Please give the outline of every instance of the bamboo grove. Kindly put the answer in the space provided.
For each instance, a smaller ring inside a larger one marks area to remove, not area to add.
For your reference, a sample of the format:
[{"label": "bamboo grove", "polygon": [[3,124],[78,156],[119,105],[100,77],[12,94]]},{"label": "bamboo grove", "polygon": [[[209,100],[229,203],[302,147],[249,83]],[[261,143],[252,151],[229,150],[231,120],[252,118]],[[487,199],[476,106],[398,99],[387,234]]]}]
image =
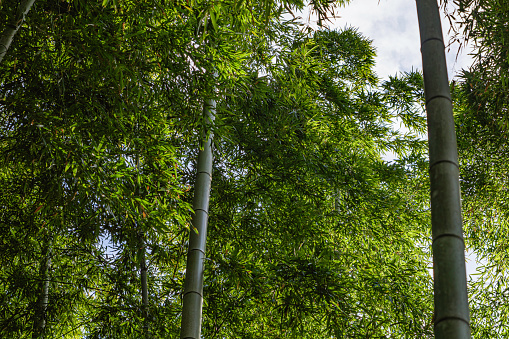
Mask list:
[{"label": "bamboo grove", "polygon": [[[270,1],[124,0],[84,1],[38,0],[29,2],[7,1],[1,2],[0,101],[0,338],[349,338],[433,338],[434,323],[433,280],[427,268],[431,265],[431,223],[427,144],[421,137],[426,130],[424,80],[418,71],[379,80],[374,70],[376,54],[372,42],[353,27],[335,30],[310,28],[295,14],[307,6],[324,22],[341,10],[328,1]],[[477,128],[472,78],[468,72],[451,93],[457,127],[461,184],[465,186],[465,244],[481,256],[497,259],[496,275],[487,267],[480,280],[470,281],[469,292],[478,298],[472,305],[472,338],[504,338],[505,306],[492,316],[485,309],[500,300],[482,290],[479,281],[491,281],[499,287],[497,298],[504,298],[506,267],[501,248],[505,240],[504,191],[499,187],[496,202],[479,215],[472,212],[486,205],[489,194],[479,188],[483,173],[479,168],[468,140]],[[182,307],[188,298],[200,305],[200,327],[185,330],[186,315],[198,311]],[[495,227],[485,243],[476,230]],[[189,278],[192,264],[204,274]],[[501,175],[493,177],[492,188],[505,180]],[[389,152],[395,154],[395,160],[384,160]],[[194,252],[197,260],[185,267]],[[198,158],[207,158],[210,162],[203,166]],[[199,190],[210,196],[197,199]],[[490,150],[479,143],[476,150]],[[194,184],[203,180],[204,189]],[[487,221],[492,212],[496,221]]]}]

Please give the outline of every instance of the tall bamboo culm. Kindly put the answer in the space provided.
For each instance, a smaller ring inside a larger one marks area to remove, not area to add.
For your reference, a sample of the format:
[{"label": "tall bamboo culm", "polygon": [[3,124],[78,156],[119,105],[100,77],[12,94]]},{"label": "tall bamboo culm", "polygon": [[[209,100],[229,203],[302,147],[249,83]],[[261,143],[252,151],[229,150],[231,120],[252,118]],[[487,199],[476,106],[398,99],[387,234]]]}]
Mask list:
[{"label": "tall bamboo culm", "polygon": [[47,311],[49,300],[50,269],[51,267],[52,245],[52,241],[50,241],[43,251],[43,260],[40,267],[39,274],[40,278],[42,279],[41,284],[41,291],[37,301],[33,327],[32,339],[39,339],[45,337],[46,321]]},{"label": "tall bamboo culm", "polygon": [[[209,200],[211,184],[213,155],[212,150],[212,133],[210,133],[199,152],[197,163],[197,174],[195,184],[195,193],[193,203],[194,214],[192,220],[192,225],[194,229],[191,228],[187,260],[183,299],[183,305],[181,329],[181,339],[199,339],[201,331],[202,310],[203,296],[203,274],[207,231]],[[207,124],[211,124],[214,121],[216,104],[214,100],[207,100],[204,106],[204,113]]]},{"label": "tall bamboo culm", "polygon": [[[148,268],[146,262],[146,245],[143,232],[139,228],[142,224],[141,225],[142,215],[142,208],[140,204],[137,207],[137,220],[135,224],[135,228],[138,229],[139,235],[139,245],[142,252],[140,263],[140,275],[141,281],[142,301],[143,327],[144,339],[150,338],[149,327],[148,310],[149,306],[148,295],[148,285],[147,272]],[[135,160],[137,176],[136,185],[136,196],[139,197],[141,196],[140,191],[140,150],[136,146],[136,158]]]},{"label": "tall bamboo culm", "polygon": [[438,7],[436,0],[416,0],[420,32],[428,128],[430,167],[431,199],[434,285],[434,331],[436,339],[466,339],[471,337],[464,250],[460,195],[458,156],[451,99],[445,55],[445,51]]},{"label": "tall bamboo culm", "polygon": [[150,338],[149,325],[149,320],[148,318],[149,314],[148,310],[149,306],[148,295],[148,285],[147,272],[148,268],[146,262],[146,248],[145,241],[141,235],[142,256],[140,264],[140,270],[142,293],[142,307],[144,323],[143,324],[143,328],[144,338],[146,339]]},{"label": "tall bamboo culm", "polygon": [[35,1],[36,0],[22,0],[19,5],[16,16],[12,22],[6,26],[0,36],[0,62],[2,61],[8,50],[12,42],[15,35],[23,23],[27,14]]}]

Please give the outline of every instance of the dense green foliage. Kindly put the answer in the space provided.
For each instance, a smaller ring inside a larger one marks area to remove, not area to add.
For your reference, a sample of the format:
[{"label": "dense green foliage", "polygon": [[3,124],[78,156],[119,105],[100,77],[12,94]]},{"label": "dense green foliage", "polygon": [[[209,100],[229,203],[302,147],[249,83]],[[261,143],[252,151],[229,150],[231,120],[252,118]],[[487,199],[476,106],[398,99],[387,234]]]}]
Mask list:
[{"label": "dense green foliage", "polygon": [[507,174],[508,92],[509,32],[507,28],[509,9],[508,1],[456,1],[449,4],[449,17],[456,34],[453,38],[468,48],[467,42],[473,47],[474,62],[468,69],[464,69],[460,77],[452,86],[455,105],[455,116],[461,165],[464,223],[467,245],[481,262],[476,279],[471,281],[470,294],[472,317],[472,334],[474,338],[505,338],[509,333],[506,325],[509,312],[507,298],[507,237],[508,229],[506,184],[508,180]]},{"label": "dense green foliage", "polygon": [[[354,29],[311,31],[283,14],[304,7],[302,2],[240,1],[83,1],[37,0],[0,66],[0,268],[0,338],[141,338],[146,324],[152,338],[178,337],[186,252],[197,154],[206,126],[202,112],[204,100],[215,98],[219,104],[213,130],[215,155],[205,273],[204,338],[426,338],[432,336],[432,282],[428,272],[430,236],[426,150],[419,136],[425,128],[422,110],[422,78],[415,72],[380,81],[373,70],[375,53],[370,41]],[[477,158],[486,145],[481,143],[465,151],[464,182],[466,209],[488,206],[482,218],[468,217],[469,242],[487,256],[504,255],[502,217],[489,218],[488,208],[503,212],[503,199],[492,205],[493,191],[485,191]],[[457,91],[460,147],[477,133],[471,95]],[[140,266],[145,257],[149,266],[149,310],[146,318],[141,301]],[[14,0],[0,3],[0,24],[9,23],[17,5]],[[490,306],[505,292],[501,287],[496,297],[479,294],[479,309]],[[332,8],[326,0],[310,3],[324,20]],[[40,300],[46,274],[50,279],[48,308],[41,307]],[[401,122],[411,131],[405,134],[397,130],[394,122]],[[496,173],[503,173],[503,153],[492,152],[500,157]],[[47,321],[41,334],[36,324],[41,317]],[[384,153],[394,152],[398,159],[387,162]],[[488,226],[501,231],[486,238]],[[500,140],[489,132],[486,138]]]},{"label": "dense green foliage", "polygon": [[506,324],[509,314],[507,290],[508,262],[507,252],[508,216],[507,190],[508,174],[508,131],[509,47],[509,3],[505,1],[489,1],[455,1],[449,12],[449,17],[456,32],[455,39],[463,43],[463,48],[469,48],[468,43],[473,47],[474,62],[469,68],[464,70],[452,87],[455,105],[455,117],[461,165],[464,223],[467,245],[481,263],[475,280],[471,281],[470,290],[472,330],[473,338],[506,338],[509,334]]}]

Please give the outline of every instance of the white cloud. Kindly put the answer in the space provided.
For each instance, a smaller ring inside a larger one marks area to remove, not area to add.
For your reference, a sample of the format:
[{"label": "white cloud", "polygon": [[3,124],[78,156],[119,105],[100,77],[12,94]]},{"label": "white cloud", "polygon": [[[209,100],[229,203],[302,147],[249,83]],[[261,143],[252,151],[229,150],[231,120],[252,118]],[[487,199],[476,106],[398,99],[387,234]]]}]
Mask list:
[{"label": "white cloud", "polygon": [[[347,26],[357,27],[362,34],[372,40],[377,50],[377,65],[376,70],[379,77],[384,78],[390,75],[422,68],[421,64],[420,43],[418,24],[415,1],[403,0],[354,0],[345,8],[337,8],[336,13],[340,18],[334,19],[331,28],[343,28]],[[463,68],[467,68],[471,62],[471,57],[463,50],[456,62],[457,45],[452,45],[450,50],[446,48],[449,74],[449,79]],[[448,43],[449,22],[442,17],[442,24],[445,42]]]}]

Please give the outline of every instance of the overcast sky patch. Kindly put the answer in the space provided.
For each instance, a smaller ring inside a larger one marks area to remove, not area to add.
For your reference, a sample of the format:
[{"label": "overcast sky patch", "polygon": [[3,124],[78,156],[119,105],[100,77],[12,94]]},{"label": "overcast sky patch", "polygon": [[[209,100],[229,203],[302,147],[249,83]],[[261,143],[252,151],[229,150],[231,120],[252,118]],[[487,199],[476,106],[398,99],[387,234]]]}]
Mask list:
[{"label": "overcast sky patch", "polygon": [[[372,40],[377,52],[377,61],[376,71],[379,77],[383,79],[399,73],[422,69],[421,62],[419,34],[415,1],[401,0],[355,0],[344,8],[337,8],[336,13],[339,17],[333,20],[329,28],[357,27],[362,34]],[[468,68],[471,62],[471,58],[468,54],[468,50],[463,50],[456,61],[458,46],[454,45],[446,49],[449,75],[450,79],[463,68]],[[447,46],[449,39],[449,22],[442,17],[442,24],[444,36],[444,40]]]}]

